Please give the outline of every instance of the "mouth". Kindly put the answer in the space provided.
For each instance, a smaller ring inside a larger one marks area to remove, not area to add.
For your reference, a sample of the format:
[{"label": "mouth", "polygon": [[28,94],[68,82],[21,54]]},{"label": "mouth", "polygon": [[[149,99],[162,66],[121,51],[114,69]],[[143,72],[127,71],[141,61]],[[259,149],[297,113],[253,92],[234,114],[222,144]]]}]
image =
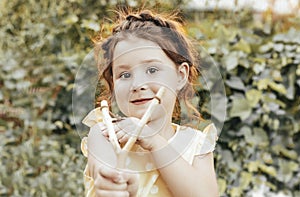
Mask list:
[{"label": "mouth", "polygon": [[136,105],[141,105],[146,103],[152,100],[154,98],[140,98],[142,99],[137,99],[130,101],[132,103]]}]

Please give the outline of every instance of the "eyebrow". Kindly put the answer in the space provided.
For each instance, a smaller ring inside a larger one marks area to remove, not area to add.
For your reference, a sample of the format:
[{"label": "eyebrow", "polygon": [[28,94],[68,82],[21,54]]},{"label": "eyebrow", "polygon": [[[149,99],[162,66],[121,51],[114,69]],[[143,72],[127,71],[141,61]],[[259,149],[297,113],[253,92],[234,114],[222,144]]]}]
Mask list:
[{"label": "eyebrow", "polygon": [[[140,65],[141,64],[156,62],[162,63],[163,62],[159,59],[149,59],[141,61]],[[126,69],[130,67],[131,66],[126,64],[123,64],[119,65],[115,65],[115,68],[116,66],[119,70],[121,68],[122,70],[122,68]]]},{"label": "eyebrow", "polygon": [[159,59],[151,59],[147,60],[144,60],[140,63],[145,63],[158,62],[162,63],[163,62]]},{"label": "eyebrow", "polygon": [[120,65],[116,65],[113,67],[120,69],[126,69],[130,68],[130,65],[122,64]]}]

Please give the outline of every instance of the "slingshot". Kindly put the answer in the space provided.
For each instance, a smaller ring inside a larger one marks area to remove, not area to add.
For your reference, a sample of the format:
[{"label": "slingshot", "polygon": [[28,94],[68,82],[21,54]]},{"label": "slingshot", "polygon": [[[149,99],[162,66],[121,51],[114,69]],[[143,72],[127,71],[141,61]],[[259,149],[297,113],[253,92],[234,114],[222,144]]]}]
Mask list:
[{"label": "slingshot", "polygon": [[136,128],[133,133],[133,134],[122,148],[121,147],[118,141],[116,134],[114,130],[113,121],[112,117],[110,115],[107,101],[102,99],[101,103],[101,107],[95,109],[87,115],[87,116],[82,122],[86,125],[90,127],[91,127],[98,122],[103,121],[106,126],[108,130],[109,140],[117,156],[117,167],[120,168],[124,168],[125,164],[125,160],[129,152],[132,148],[139,137],[145,125],[146,125],[150,118],[154,110],[156,105],[160,104],[161,99],[165,91],[165,87],[161,87],[154,98],[152,100],[145,113],[139,122]]}]

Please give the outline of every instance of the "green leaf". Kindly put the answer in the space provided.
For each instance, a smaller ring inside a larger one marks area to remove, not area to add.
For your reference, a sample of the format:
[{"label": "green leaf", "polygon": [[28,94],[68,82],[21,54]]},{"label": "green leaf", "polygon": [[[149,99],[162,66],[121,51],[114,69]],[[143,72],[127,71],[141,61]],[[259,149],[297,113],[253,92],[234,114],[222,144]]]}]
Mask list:
[{"label": "green leaf", "polygon": [[273,49],[274,45],[274,43],[272,42],[270,42],[266,44],[259,47],[258,51],[261,53],[265,53]]},{"label": "green leaf", "polygon": [[277,172],[275,168],[272,166],[268,166],[264,164],[260,163],[259,165],[259,169],[263,172],[271,176],[275,177],[277,176]]},{"label": "green leaf", "polygon": [[100,30],[100,26],[99,23],[91,20],[88,20],[84,19],[81,24],[81,27],[84,28],[92,30],[96,32],[98,32]]},{"label": "green leaf", "polygon": [[287,92],[286,88],[281,84],[278,84],[273,81],[269,81],[269,84],[268,84],[270,88],[274,90],[279,93],[284,94],[288,93]]},{"label": "green leaf", "polygon": [[238,56],[236,52],[231,52],[230,54],[226,55],[223,59],[223,63],[227,71],[228,71],[232,70],[238,66]]},{"label": "green leaf", "polygon": [[252,174],[248,172],[242,172],[241,175],[240,183],[240,187],[243,189],[247,189],[248,188],[250,183],[252,179]]},{"label": "green leaf", "polygon": [[254,128],[252,132],[251,131],[250,129],[243,129],[243,133],[245,137],[245,141],[249,144],[253,146],[256,145],[254,146],[264,147],[268,146],[269,142],[269,141],[268,137],[266,133],[263,129],[259,128]]},{"label": "green leaf", "polygon": [[245,87],[243,81],[242,82],[241,78],[235,76],[231,76],[230,79],[225,81],[226,84],[230,87],[234,89],[241,90],[245,90]]},{"label": "green leaf", "polygon": [[279,70],[273,70],[271,73],[273,79],[278,82],[282,82],[283,80],[282,76]]},{"label": "green leaf", "polygon": [[258,74],[262,72],[263,71],[264,71],[266,65],[265,62],[263,63],[256,63],[252,66],[254,67],[252,68],[256,75],[257,74]]},{"label": "green leaf", "polygon": [[243,39],[240,40],[240,41],[233,46],[233,49],[237,50],[242,51],[248,54],[251,53],[251,48],[248,42],[247,42]]},{"label": "green leaf", "polygon": [[0,89],[0,100],[1,102],[4,98],[2,91]]},{"label": "green leaf", "polygon": [[272,151],[277,154],[279,154],[277,155],[281,154],[288,158],[295,160],[298,158],[298,155],[296,151],[294,150],[290,150],[286,148],[282,145],[281,144],[277,144],[277,145],[272,146]]},{"label": "green leaf", "polygon": [[284,45],[281,43],[277,43],[273,45],[275,46],[273,47],[275,51],[280,52],[282,52],[284,48]]},{"label": "green leaf", "polygon": [[27,92],[31,85],[31,82],[29,81],[21,81],[16,84],[16,89],[19,91]]},{"label": "green leaf", "polygon": [[26,76],[27,72],[25,69],[20,68],[20,69],[15,70],[13,73],[12,78],[17,80],[22,79]]},{"label": "green leaf", "polygon": [[262,155],[262,157],[263,161],[267,164],[273,164],[273,160],[271,154],[267,152],[264,152]]},{"label": "green leaf", "polygon": [[225,193],[227,186],[226,180],[222,179],[223,178],[218,178],[217,183],[218,181],[218,187],[220,195],[221,194]]},{"label": "green leaf", "polygon": [[78,22],[79,19],[77,15],[73,14],[69,15],[64,21],[63,19],[63,24],[67,25],[71,25],[77,22]]},{"label": "green leaf", "polygon": [[242,121],[248,118],[252,111],[252,109],[247,99],[243,98],[235,98],[234,100],[233,98],[232,106],[230,110],[229,115],[231,117],[240,117]]},{"label": "green leaf", "polygon": [[242,188],[238,187],[234,187],[230,189],[229,192],[231,197],[240,197],[242,194],[243,193]]},{"label": "green leaf", "polygon": [[263,95],[262,97],[262,101],[267,104],[270,103],[274,103],[278,105],[283,108],[287,107],[285,106],[287,105],[283,102],[275,98],[271,95]]},{"label": "green leaf", "polygon": [[256,84],[259,90],[264,90],[268,88],[269,87],[277,92],[282,94],[286,94],[287,92],[286,88],[281,84],[276,83],[270,79],[268,78],[263,78],[265,79],[260,79]]},{"label": "green leaf", "polygon": [[298,76],[300,76],[300,65],[299,63],[297,67],[296,74]]},{"label": "green leaf", "polygon": [[253,130],[254,134],[253,132],[253,136],[256,136],[256,144],[259,146],[264,147],[269,145],[269,139],[267,133],[261,128],[255,127]]},{"label": "green leaf", "polygon": [[15,60],[17,59],[11,58],[6,62],[2,64],[4,65],[1,65],[4,72],[5,70],[6,72],[14,70],[17,66],[18,68],[18,62]]},{"label": "green leaf", "polygon": [[287,161],[283,159],[279,159],[279,166],[278,179],[283,182],[288,183],[291,179],[293,175],[293,173],[299,169],[299,164],[293,161]]},{"label": "green leaf", "polygon": [[296,78],[295,74],[296,70],[296,68],[295,67],[291,67],[289,70],[288,77],[288,87],[287,91],[286,96],[288,99],[292,100],[294,99],[295,91],[295,84],[294,86]]},{"label": "green leaf", "polygon": [[248,101],[248,102],[251,107],[255,107],[258,103],[262,97],[262,92],[258,90],[254,89],[251,89],[247,91],[246,94],[246,98]]},{"label": "green leaf", "polygon": [[12,81],[10,80],[6,80],[4,81],[4,85],[8,90],[12,90],[16,88],[16,84]]}]

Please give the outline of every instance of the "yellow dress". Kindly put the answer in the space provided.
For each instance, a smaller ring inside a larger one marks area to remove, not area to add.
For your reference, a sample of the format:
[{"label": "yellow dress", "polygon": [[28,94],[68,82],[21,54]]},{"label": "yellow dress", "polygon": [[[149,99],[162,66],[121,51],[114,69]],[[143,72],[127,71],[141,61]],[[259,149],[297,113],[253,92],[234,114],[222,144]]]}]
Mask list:
[{"label": "yellow dress", "polygon": [[[181,126],[173,124],[176,129],[176,133],[172,138],[168,140],[169,145],[179,153],[176,157],[168,158],[164,165],[168,165],[168,164],[176,159],[181,156],[184,159],[190,164],[192,165],[195,156],[204,155],[213,151],[214,150],[217,138],[217,130],[213,124],[208,125],[203,132],[189,127]],[[171,193],[161,177],[159,171],[152,160],[150,152],[143,150],[139,145],[135,145],[130,153],[126,159],[125,166],[128,169],[135,171],[139,173],[139,184],[138,197],[172,197]],[[89,175],[88,166],[87,164],[84,172],[85,197],[95,197],[94,179]],[[87,158],[88,154],[87,137],[83,137],[81,144],[81,148],[83,153]],[[102,121],[99,119],[92,123],[86,124],[92,128],[97,130],[97,122]]]}]

